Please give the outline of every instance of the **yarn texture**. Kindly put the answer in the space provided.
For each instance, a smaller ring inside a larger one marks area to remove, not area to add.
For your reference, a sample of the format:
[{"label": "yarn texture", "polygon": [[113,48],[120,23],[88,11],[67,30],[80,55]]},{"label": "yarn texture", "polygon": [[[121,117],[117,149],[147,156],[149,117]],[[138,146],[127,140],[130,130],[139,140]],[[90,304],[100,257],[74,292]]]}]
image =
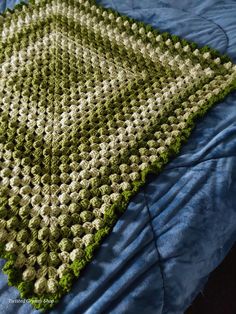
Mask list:
[{"label": "yarn texture", "polygon": [[170,158],[178,153],[182,144],[189,136],[194,126],[194,121],[205,114],[207,110],[236,88],[236,67],[228,58],[207,47],[200,48],[195,44],[166,33],[161,33],[149,26],[99,6],[92,0],[31,0],[28,5],[22,4],[12,11],[8,10],[0,16],[0,166],[0,256],[7,259],[4,269],[10,284],[18,288],[22,298],[27,298],[38,309],[44,310],[53,306],[71,289],[73,281],[78,278],[83,268],[92,260],[94,252],[128,205],[131,198],[145,182],[148,173],[159,173]]}]

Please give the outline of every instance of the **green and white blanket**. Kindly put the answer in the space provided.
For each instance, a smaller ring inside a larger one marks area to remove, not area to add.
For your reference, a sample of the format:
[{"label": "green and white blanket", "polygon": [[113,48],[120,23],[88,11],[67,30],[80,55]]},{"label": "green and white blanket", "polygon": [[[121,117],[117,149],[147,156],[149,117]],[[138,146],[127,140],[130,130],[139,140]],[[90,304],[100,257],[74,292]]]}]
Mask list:
[{"label": "green and white blanket", "polygon": [[[12,12],[8,11],[0,17],[1,38],[0,43],[0,113],[0,162],[1,196],[0,219],[0,254],[8,260],[4,268],[9,277],[9,283],[17,287],[24,298],[29,298],[36,308],[44,309],[53,306],[71,287],[73,281],[92,258],[94,251],[109,232],[132,197],[145,182],[147,174],[151,172],[159,173],[170,157],[178,153],[182,142],[188,138],[196,118],[201,116],[213,105],[236,87],[236,67],[229,59],[206,47],[200,48],[196,45],[166,33],[159,33],[150,27],[100,7],[92,0],[36,0],[27,5],[21,5]],[[53,302],[39,302],[47,299]]]}]

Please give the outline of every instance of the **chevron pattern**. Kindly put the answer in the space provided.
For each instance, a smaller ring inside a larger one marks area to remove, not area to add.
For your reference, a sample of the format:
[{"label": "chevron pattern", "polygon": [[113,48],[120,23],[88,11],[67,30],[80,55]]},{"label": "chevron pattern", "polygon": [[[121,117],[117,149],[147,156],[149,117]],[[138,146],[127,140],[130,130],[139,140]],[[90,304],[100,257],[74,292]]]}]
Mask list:
[{"label": "chevron pattern", "polygon": [[0,21],[1,34],[0,51],[1,70],[0,75],[0,190],[1,194],[0,221],[0,252],[8,261],[4,268],[9,277],[9,283],[17,287],[24,298],[28,298],[36,308],[44,309],[52,307],[71,287],[73,281],[92,258],[94,250],[98,247],[126,207],[130,199],[145,182],[146,175],[151,172],[160,172],[171,156],[179,151],[182,141],[189,136],[194,120],[205,113],[211,106],[224,97],[236,86],[236,66],[227,58],[206,47],[200,49],[194,44],[166,33],[161,34],[147,26],[100,7],[92,0],[35,0],[1,16]]}]

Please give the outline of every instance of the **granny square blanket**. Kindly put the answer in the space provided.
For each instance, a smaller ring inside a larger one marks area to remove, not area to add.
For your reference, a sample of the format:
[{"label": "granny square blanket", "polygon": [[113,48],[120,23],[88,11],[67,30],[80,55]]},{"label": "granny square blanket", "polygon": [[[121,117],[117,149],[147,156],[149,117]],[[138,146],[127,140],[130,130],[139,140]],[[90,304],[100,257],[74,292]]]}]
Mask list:
[{"label": "granny square blanket", "polygon": [[236,87],[236,67],[228,58],[207,47],[200,48],[195,44],[166,33],[161,33],[149,26],[99,6],[92,0],[33,0],[27,5],[20,5],[13,11],[6,11],[0,18],[0,178],[0,256],[8,259],[3,269],[8,275],[9,284],[16,286],[19,290],[22,298],[28,298],[37,309],[46,309],[53,306],[66,292],[70,291],[73,281],[93,257],[94,252],[127,206],[131,198],[145,182],[148,173],[159,173],[170,158],[178,152],[194,126],[194,121]]}]

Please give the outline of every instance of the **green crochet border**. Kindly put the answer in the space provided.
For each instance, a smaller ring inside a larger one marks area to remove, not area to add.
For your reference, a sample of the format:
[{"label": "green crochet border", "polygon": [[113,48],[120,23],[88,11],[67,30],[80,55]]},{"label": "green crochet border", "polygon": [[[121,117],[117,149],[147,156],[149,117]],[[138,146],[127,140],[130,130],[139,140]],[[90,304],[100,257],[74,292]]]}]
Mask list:
[{"label": "green crochet border", "polygon": [[[0,257],[4,258],[8,260],[3,269],[4,273],[8,275],[8,284],[17,287],[20,292],[20,297],[29,299],[30,303],[37,309],[44,311],[49,309],[59,302],[60,298],[71,290],[74,279],[78,278],[81,272],[92,259],[96,250],[100,245],[103,239],[109,234],[117,220],[126,209],[130,200],[145,183],[145,180],[148,174],[152,173],[159,174],[171,158],[178,154],[182,145],[189,137],[195,125],[196,120],[204,115],[213,105],[222,100],[232,91],[236,89],[236,77],[231,84],[218,95],[210,98],[207,104],[191,116],[187,121],[187,126],[182,132],[181,136],[178,136],[175,143],[170,146],[169,151],[161,154],[161,161],[153,163],[150,167],[141,172],[141,176],[142,180],[134,182],[132,191],[122,193],[119,201],[109,209],[104,218],[105,223],[107,226],[99,230],[95,235],[95,239],[94,243],[89,245],[85,250],[85,255],[82,260],[73,262],[71,272],[63,276],[59,282],[60,288],[56,294],[44,294],[37,298],[33,297],[33,284],[21,281],[21,274],[20,270],[14,269],[14,262],[16,259],[16,255],[5,251],[3,244],[0,244]],[[206,46],[200,48],[196,43],[182,39],[178,36],[167,33],[162,33],[158,31],[151,26],[128,17],[124,16],[113,10],[104,8],[97,4],[95,0],[89,0],[92,4],[109,13],[113,13],[116,17],[120,17],[124,21],[134,22],[145,29],[146,35],[149,31],[156,35],[161,34],[164,39],[170,39],[175,42],[180,42],[182,46],[189,45],[192,50],[199,49],[201,53],[206,52],[210,52],[213,57],[219,57],[223,63],[227,62],[232,60],[226,55],[221,55],[218,51]],[[5,16],[7,12],[14,13],[12,12],[21,11],[23,6],[36,3],[34,0],[29,0],[29,3],[21,3],[15,6],[13,10],[7,9],[4,13],[0,15]],[[53,301],[52,303],[44,302],[45,299]],[[191,54],[188,53],[191,60],[192,58]],[[199,87],[203,87],[204,83],[202,83]],[[42,5],[46,1],[42,0]]]}]

